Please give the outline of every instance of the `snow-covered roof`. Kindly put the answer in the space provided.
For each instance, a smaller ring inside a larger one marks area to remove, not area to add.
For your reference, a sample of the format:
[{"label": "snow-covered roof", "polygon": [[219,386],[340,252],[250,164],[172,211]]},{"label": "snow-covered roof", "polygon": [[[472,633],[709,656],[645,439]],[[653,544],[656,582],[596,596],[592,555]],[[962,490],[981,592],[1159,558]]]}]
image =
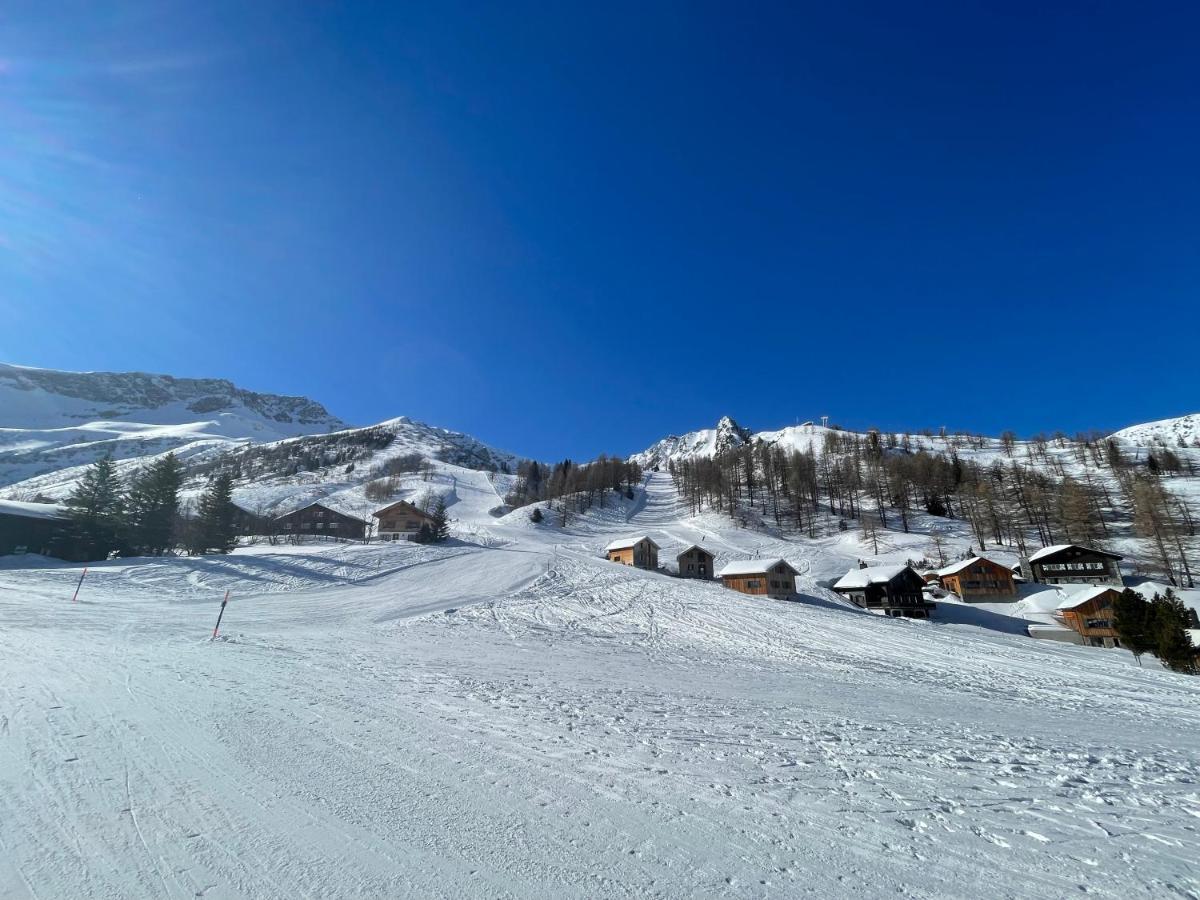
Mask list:
[{"label": "snow-covered roof", "polygon": [[734,561],[727,564],[717,573],[719,577],[747,575],[767,574],[778,565],[783,564],[796,575],[796,570],[782,558],[770,558],[768,559],[758,559]]},{"label": "snow-covered roof", "polygon": [[1057,605],[1055,609],[1062,610],[1072,609],[1084,604],[1109,591],[1118,590],[1114,587],[1109,585],[1099,585],[1095,586],[1080,586],[1083,590],[1063,591],[1069,595]]},{"label": "snow-covered roof", "polygon": [[[955,563],[938,570],[936,574],[940,576],[946,576],[955,574],[960,571],[979,561],[985,561],[999,566],[1001,565],[985,557],[976,556]],[[1001,568],[1008,568],[1002,565]]]},{"label": "snow-covered roof", "polygon": [[1068,549],[1075,548],[1082,550],[1107,556],[1116,559],[1121,559],[1120,555],[1095,548],[1091,548],[1080,545],[1067,544],[1065,545],[1055,545],[1042,548],[1029,557],[1030,561],[1033,562]]},{"label": "snow-covered roof", "polygon": [[605,547],[605,552],[628,549],[643,541],[647,541],[658,550],[658,545],[645,535],[640,535],[631,537],[619,539],[612,542]]},{"label": "snow-covered roof", "polygon": [[681,556],[689,552],[694,549],[699,550],[711,556],[716,556],[712,552],[699,545],[694,544],[686,547],[677,552],[677,557]]},{"label": "snow-covered roof", "polygon": [[66,507],[58,504],[42,503],[8,500],[0,500],[0,514],[39,519],[62,519],[67,517]]},{"label": "snow-covered roof", "polygon": [[313,501],[288,511],[275,517],[276,520],[288,517],[294,514],[313,507],[319,507],[345,517],[351,519],[368,524],[364,519],[349,513],[347,513],[321,501]]},{"label": "snow-covered roof", "polygon": [[907,565],[884,565],[852,569],[837,582],[833,585],[834,589],[855,589],[864,588],[871,584],[876,584],[889,582],[907,568]]}]

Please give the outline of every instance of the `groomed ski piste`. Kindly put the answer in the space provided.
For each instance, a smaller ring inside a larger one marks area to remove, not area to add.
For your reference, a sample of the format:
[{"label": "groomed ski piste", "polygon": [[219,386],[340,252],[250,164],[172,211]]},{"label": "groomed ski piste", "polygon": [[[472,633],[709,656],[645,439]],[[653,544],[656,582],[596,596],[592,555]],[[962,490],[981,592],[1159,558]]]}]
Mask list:
[{"label": "groomed ski piste", "polygon": [[[974,609],[928,622],[882,619],[849,607],[820,585],[856,561],[853,535],[813,543],[774,538],[714,514],[688,517],[665,473],[652,473],[634,499],[536,526],[524,508],[499,516],[502,489],[481,472],[441,465],[456,538],[444,544],[258,544],[226,556],[122,560],[92,564],[73,604],[82,567],[28,556],[0,561],[0,896],[5,898],[160,897],[930,897],[1200,897],[1200,681],[1135,663],[1130,654],[1029,639],[1012,618]],[[664,562],[689,543],[703,543],[724,561],[756,556],[784,556],[801,571],[799,601],[776,601],[606,563],[599,552],[613,538],[645,533],[661,545]],[[233,592],[217,640],[209,639],[224,591]]]}]

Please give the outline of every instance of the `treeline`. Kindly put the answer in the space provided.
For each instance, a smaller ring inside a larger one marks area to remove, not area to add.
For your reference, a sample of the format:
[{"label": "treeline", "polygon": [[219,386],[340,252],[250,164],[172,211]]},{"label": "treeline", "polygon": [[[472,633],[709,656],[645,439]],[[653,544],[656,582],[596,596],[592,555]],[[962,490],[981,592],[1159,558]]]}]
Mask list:
[{"label": "treeline", "polygon": [[621,495],[632,498],[634,486],[642,480],[642,469],[637,463],[603,454],[591,462],[578,464],[568,459],[549,467],[534,461],[523,461],[518,467],[516,483],[504,499],[509,506],[518,507],[541,501],[556,502],[562,524],[566,525],[572,516],[584,512],[597,504],[606,505],[610,495]]},{"label": "treeline", "polygon": [[[967,521],[981,553],[994,545],[1010,547],[1022,556],[1042,546],[1068,542],[1102,547],[1113,535],[1115,520],[1131,520],[1135,534],[1147,542],[1148,554],[1172,585],[1193,585],[1184,538],[1195,536],[1195,521],[1186,503],[1165,485],[1169,476],[1190,466],[1170,450],[1159,450],[1143,461],[1130,459],[1116,442],[1093,436],[1036,438],[1020,446],[1010,432],[1000,438],[1000,455],[988,464],[960,456],[960,449],[987,450],[985,439],[960,435],[945,439],[942,451],[916,447],[909,435],[827,431],[820,452],[797,450],[756,442],[717,456],[670,463],[669,470],[693,515],[709,507],[746,522],[754,515],[813,536],[830,520],[845,530],[854,521],[878,554],[879,533],[889,528],[908,532],[914,513]],[[1066,464],[1077,461],[1080,470],[1073,475]],[[937,537],[934,544],[945,563]],[[1113,478],[1098,477],[1106,469]]]},{"label": "treeline", "polygon": [[181,546],[190,554],[227,553],[237,544],[236,508],[232,502],[233,479],[229,471],[216,473],[200,498],[194,516],[183,515],[178,495],[184,478],[183,466],[171,452],[134,474],[127,482],[121,478],[111,457],[99,459],[85,471],[66,501],[70,523],[62,541],[69,543],[71,558],[105,559],[114,554],[121,556],[158,555]]}]

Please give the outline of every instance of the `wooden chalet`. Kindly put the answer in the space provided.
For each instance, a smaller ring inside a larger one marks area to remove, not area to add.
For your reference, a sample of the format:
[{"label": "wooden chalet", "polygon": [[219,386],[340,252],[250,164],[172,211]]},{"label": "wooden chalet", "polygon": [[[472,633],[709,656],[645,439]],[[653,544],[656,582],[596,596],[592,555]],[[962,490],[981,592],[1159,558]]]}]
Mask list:
[{"label": "wooden chalet", "polygon": [[697,545],[692,545],[677,555],[678,572],[681,577],[705,579],[712,579],[714,571],[715,555]]},{"label": "wooden chalet", "polygon": [[1022,562],[1022,573],[1028,581],[1050,584],[1083,584],[1096,585],[1105,584],[1120,588],[1124,587],[1119,566],[1120,555],[1102,550],[1069,544],[1042,548]]},{"label": "wooden chalet", "polygon": [[923,590],[925,583],[921,576],[909,566],[902,565],[862,567],[850,571],[833,585],[832,589],[846,597],[860,607],[876,614],[892,617],[928,618],[936,605],[924,596]]},{"label": "wooden chalet", "polygon": [[658,568],[658,556],[659,546],[648,537],[643,535],[613,541],[605,549],[606,558],[610,561],[649,570],[654,570]]},{"label": "wooden chalet", "polygon": [[798,573],[789,563],[779,558],[737,561],[729,563],[717,574],[725,587],[746,594],[767,596],[780,599],[790,597],[796,593],[795,578]]},{"label": "wooden chalet", "polygon": [[1080,635],[1084,645],[1113,648],[1121,646],[1116,631],[1113,626],[1114,604],[1121,593],[1120,589],[1105,585],[1098,585],[1075,591],[1059,604],[1054,615],[1068,627]]},{"label": "wooden chalet", "polygon": [[57,504],[0,500],[0,555],[27,553],[41,554],[74,561],[82,561],[87,555],[81,555],[74,539],[70,519],[66,508]]},{"label": "wooden chalet", "polygon": [[273,520],[237,504],[233,504],[233,524],[237,534],[243,536],[261,535],[268,534],[278,530],[273,524]]},{"label": "wooden chalet", "polygon": [[1017,591],[1012,570],[984,557],[974,557],[937,570],[938,582],[944,589],[955,594],[965,602],[1016,599]]},{"label": "wooden chalet", "polygon": [[383,541],[415,540],[423,524],[432,529],[434,525],[433,517],[408,501],[399,501],[373,513],[372,516],[378,520],[377,535]]},{"label": "wooden chalet", "polygon": [[365,540],[368,523],[362,519],[339,512],[319,503],[313,503],[276,518],[272,522],[274,528],[283,535],[318,536],[340,539]]}]

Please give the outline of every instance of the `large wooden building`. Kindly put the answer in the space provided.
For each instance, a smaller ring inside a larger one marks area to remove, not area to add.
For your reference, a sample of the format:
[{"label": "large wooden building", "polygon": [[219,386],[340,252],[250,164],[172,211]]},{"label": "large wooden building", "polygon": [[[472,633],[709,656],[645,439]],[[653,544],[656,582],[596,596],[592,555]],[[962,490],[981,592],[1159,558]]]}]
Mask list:
[{"label": "large wooden building", "polygon": [[659,546],[647,536],[641,535],[613,541],[605,549],[606,558],[610,561],[649,570],[654,570],[658,568],[658,556]]},{"label": "large wooden building", "polygon": [[1106,584],[1119,588],[1124,587],[1119,565],[1120,555],[1102,550],[1069,544],[1044,547],[1022,562],[1022,573],[1028,581],[1050,584],[1084,584],[1097,585]]},{"label": "large wooden building", "polygon": [[362,519],[339,512],[319,503],[313,503],[276,518],[273,523],[274,528],[284,535],[317,536],[340,539],[365,540],[368,523]]},{"label": "large wooden building", "polygon": [[408,501],[399,501],[377,511],[372,514],[378,521],[377,535],[383,541],[415,540],[423,524],[432,529],[434,525],[433,517]]},{"label": "large wooden building", "polygon": [[790,597],[796,593],[795,578],[798,572],[784,560],[779,558],[737,561],[732,562],[723,567],[718,575],[725,587],[746,594],[767,596],[780,599]]},{"label": "large wooden building", "polygon": [[712,579],[714,571],[715,555],[697,545],[692,545],[677,555],[678,572],[681,577],[705,579]]},{"label": "large wooden building", "polygon": [[54,556],[62,559],[79,560],[86,558],[78,553],[72,535],[71,523],[65,507],[55,504],[0,500],[0,555],[19,553],[31,553]]},{"label": "large wooden building", "polygon": [[978,602],[1015,599],[1017,592],[1012,570],[984,557],[973,557],[940,569],[937,573],[938,583],[946,590],[956,594],[961,600]]},{"label": "large wooden building", "polygon": [[845,596],[858,606],[873,613],[893,617],[928,618],[936,605],[926,598],[923,592],[925,582],[915,570],[905,565],[862,567],[851,570],[833,585],[833,590]]},{"label": "large wooden building", "polygon": [[1120,589],[1104,585],[1097,585],[1073,592],[1057,606],[1055,614],[1066,626],[1079,634],[1084,644],[1099,647],[1120,647],[1117,632],[1113,626],[1114,604],[1121,593]]}]

